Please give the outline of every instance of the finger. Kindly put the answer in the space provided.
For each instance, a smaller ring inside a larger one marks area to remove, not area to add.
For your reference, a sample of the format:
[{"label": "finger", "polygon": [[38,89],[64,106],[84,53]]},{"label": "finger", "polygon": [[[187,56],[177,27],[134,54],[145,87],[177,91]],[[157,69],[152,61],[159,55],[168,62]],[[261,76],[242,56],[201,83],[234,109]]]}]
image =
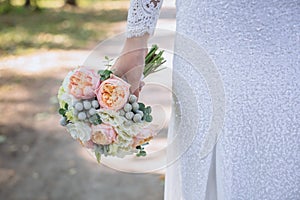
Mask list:
[{"label": "finger", "polygon": [[138,80],[133,81],[132,79],[128,79],[129,84],[130,82],[131,87],[130,88],[130,92],[134,94],[134,93],[138,93],[140,90],[140,81]]},{"label": "finger", "polygon": [[139,86],[139,90],[140,92],[145,85],[145,82],[143,81],[141,81]]},{"label": "finger", "polygon": [[139,90],[140,86],[141,78],[143,71],[143,66],[138,66],[136,67],[135,67],[130,70],[124,74],[131,86],[131,92],[136,92],[134,91]]},{"label": "finger", "polygon": [[134,92],[133,93],[137,98],[139,98],[139,90],[137,90]]}]

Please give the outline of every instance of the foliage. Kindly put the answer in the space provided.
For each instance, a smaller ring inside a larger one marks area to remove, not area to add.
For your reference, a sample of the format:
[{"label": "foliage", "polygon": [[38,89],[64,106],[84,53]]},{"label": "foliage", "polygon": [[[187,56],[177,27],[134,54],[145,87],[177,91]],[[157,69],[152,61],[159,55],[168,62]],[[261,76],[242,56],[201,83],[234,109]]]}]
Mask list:
[{"label": "foliage", "polygon": [[[40,6],[41,11],[37,12],[31,9],[27,9],[22,6],[4,7],[0,5],[0,39],[0,56],[15,55],[46,49],[83,49],[92,47],[98,42],[108,36],[112,31],[115,23],[126,20],[127,13],[127,9],[92,9],[88,8],[72,9],[63,7],[59,8],[45,8]],[[37,2],[40,4],[41,0]]]},{"label": "foliage", "polygon": [[158,69],[159,67],[163,65],[166,61],[162,56],[164,52],[163,50],[162,50],[157,53],[157,52],[159,48],[157,45],[153,45],[148,54],[146,55],[145,60],[145,66],[143,74],[145,78],[151,74],[162,70],[166,68],[162,68]]},{"label": "foliage", "polygon": [[109,70],[105,69],[106,70],[99,70],[98,73],[99,74],[101,78],[99,79],[102,81],[106,80],[111,77],[109,76],[114,73],[113,72]]}]

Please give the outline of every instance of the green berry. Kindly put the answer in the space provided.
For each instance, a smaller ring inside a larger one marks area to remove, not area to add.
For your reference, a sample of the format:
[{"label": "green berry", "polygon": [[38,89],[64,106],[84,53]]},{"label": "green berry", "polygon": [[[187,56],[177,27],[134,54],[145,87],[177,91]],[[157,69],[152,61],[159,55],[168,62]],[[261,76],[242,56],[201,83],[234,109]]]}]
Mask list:
[{"label": "green berry", "polygon": [[81,120],[85,120],[87,116],[85,112],[80,112],[78,115],[78,119]]},{"label": "green berry", "polygon": [[142,111],[138,110],[134,113],[141,115],[142,118],[144,115],[144,113]]},{"label": "green berry", "polygon": [[80,101],[74,100],[72,102],[72,106],[75,107],[75,105]]},{"label": "green berry", "polygon": [[133,118],[133,121],[137,123],[140,122],[141,122],[142,116],[139,114],[135,114]]},{"label": "green berry", "polygon": [[62,117],[60,120],[60,125],[65,126],[67,125],[67,121],[66,117]]},{"label": "green berry", "polygon": [[137,111],[139,108],[139,104],[137,102],[133,102],[135,103],[132,103],[132,109],[133,111]]},{"label": "green berry", "polygon": [[133,103],[137,101],[137,97],[134,95],[130,95],[129,98],[129,102],[132,103]]},{"label": "green berry", "polygon": [[92,115],[89,119],[89,122],[93,123],[97,120],[97,116],[96,115]]},{"label": "green berry", "polygon": [[74,109],[73,112],[74,115],[77,116],[79,112],[78,110]]},{"label": "green berry", "polygon": [[92,103],[92,107],[96,109],[97,108],[99,107],[99,104],[97,100],[93,100]]},{"label": "green berry", "polygon": [[151,115],[145,115],[144,119],[145,119],[146,122],[152,122],[153,119]]},{"label": "green berry", "polygon": [[88,112],[91,116],[95,114],[96,114],[96,109],[95,108],[91,108]]},{"label": "green berry", "polygon": [[145,109],[145,113],[150,114],[152,112],[152,108],[149,106],[148,105]]},{"label": "green berry", "polygon": [[126,112],[130,112],[132,109],[132,108],[131,104],[127,103],[126,103],[124,107],[124,111]]},{"label": "green berry", "polygon": [[77,102],[74,107],[75,107],[76,110],[81,111],[83,110],[83,104],[81,102]]},{"label": "green berry", "polygon": [[127,112],[125,115],[125,117],[129,120],[131,120],[133,118],[134,114],[133,112]]},{"label": "green berry", "polygon": [[89,110],[91,107],[91,103],[88,101],[84,101],[83,104],[83,106],[85,110]]}]

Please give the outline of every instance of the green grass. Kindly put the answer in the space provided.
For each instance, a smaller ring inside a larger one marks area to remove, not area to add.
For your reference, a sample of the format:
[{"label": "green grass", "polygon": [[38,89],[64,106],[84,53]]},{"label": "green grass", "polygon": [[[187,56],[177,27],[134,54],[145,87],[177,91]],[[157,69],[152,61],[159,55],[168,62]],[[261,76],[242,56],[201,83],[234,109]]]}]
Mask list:
[{"label": "green grass", "polygon": [[124,21],[126,20],[127,12],[126,8],[112,9],[100,9],[80,8],[76,9],[64,8],[44,8],[40,11],[35,11],[18,6],[15,6],[7,13],[0,15],[0,56],[14,55],[18,55],[34,51],[38,51],[42,49],[83,49],[88,48],[100,41],[109,36],[116,22]]}]

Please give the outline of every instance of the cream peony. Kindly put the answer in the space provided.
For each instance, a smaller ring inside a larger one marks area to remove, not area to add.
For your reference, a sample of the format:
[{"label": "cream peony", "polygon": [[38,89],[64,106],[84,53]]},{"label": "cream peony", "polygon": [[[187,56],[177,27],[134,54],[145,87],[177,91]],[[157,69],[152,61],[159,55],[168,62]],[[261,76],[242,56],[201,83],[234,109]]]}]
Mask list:
[{"label": "cream peony", "polygon": [[128,83],[121,79],[113,75],[111,75],[111,77],[101,83],[99,88],[96,92],[97,98],[101,107],[106,108],[113,110],[118,110],[122,108],[124,106],[128,99],[130,92],[129,90],[130,86]]},{"label": "cream peony", "polygon": [[70,94],[79,99],[89,99],[95,97],[95,95],[94,91],[98,88],[100,81],[100,76],[96,74],[93,70],[84,68],[85,67],[81,67],[81,68],[76,69],[70,77],[69,80],[68,89]]}]

